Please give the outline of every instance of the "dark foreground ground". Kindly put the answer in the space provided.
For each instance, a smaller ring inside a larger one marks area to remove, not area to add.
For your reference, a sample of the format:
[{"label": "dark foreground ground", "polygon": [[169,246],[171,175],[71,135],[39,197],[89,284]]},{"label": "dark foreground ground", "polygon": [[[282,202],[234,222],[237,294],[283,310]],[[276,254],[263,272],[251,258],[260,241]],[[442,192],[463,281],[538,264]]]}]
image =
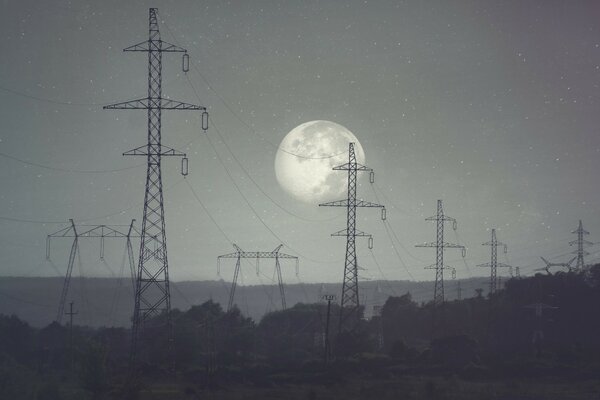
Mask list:
[{"label": "dark foreground ground", "polygon": [[[556,378],[549,378],[537,380],[486,381],[476,380],[466,380],[453,377],[446,378],[434,377],[406,376],[394,379],[354,378],[343,383],[323,384],[318,385],[286,383],[262,386],[250,385],[233,385],[212,390],[202,389],[185,384],[152,384],[140,393],[140,400],[171,400],[194,399],[229,400],[268,400],[272,399],[301,400],[356,400],[370,399],[385,400],[389,399],[416,400],[472,400],[593,400],[600,399],[600,380],[585,380],[574,382],[562,382]],[[60,389],[62,399],[86,399],[90,397],[78,390],[70,390],[67,385]]]}]

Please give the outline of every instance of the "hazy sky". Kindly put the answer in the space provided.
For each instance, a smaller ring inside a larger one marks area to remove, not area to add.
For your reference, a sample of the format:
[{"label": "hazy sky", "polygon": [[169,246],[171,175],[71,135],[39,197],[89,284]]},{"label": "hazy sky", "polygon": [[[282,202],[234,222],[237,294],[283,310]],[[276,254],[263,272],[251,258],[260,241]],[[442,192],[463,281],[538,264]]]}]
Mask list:
[{"label": "hazy sky", "polygon": [[[278,186],[273,168],[277,145],[290,130],[302,123],[318,119],[334,121],[353,131],[365,150],[367,164],[377,172],[374,188],[364,176],[357,196],[388,205],[387,226],[380,221],[378,210],[359,209],[359,228],[375,235],[373,254],[362,240],[357,247],[362,279],[433,279],[433,272],[422,268],[434,262],[434,250],[413,248],[415,244],[435,240],[434,224],[423,219],[435,213],[436,199],[443,199],[446,213],[459,221],[456,235],[448,225],[447,241],[464,243],[469,249],[465,262],[455,250],[445,256],[460,278],[489,273],[475,265],[489,261],[489,247],[480,246],[497,226],[499,239],[509,245],[508,259],[501,255],[500,261],[518,266],[525,275],[540,267],[539,255],[558,262],[569,260],[571,233],[581,218],[592,242],[600,241],[600,196],[597,174],[600,169],[600,3],[596,1],[161,1],[158,5],[163,39],[188,48],[193,66],[187,77],[180,72],[180,55],[164,54],[163,94],[179,100],[208,106],[213,124],[206,134],[201,131],[198,113],[166,110],[163,114],[163,144],[188,152],[191,173],[183,182],[176,159],[167,159],[162,163],[171,279],[216,279],[216,256],[233,251],[230,241],[249,251],[269,251],[283,241],[285,253],[300,255],[300,281],[341,281],[345,241],[328,235],[345,227],[345,210],[304,204],[290,197]],[[64,273],[70,242],[65,239],[52,242],[52,264],[45,261],[45,236],[64,227],[70,217],[85,224],[126,224],[133,218],[141,221],[145,178],[144,158],[122,157],[123,152],[146,143],[146,116],[144,111],[104,111],[101,105],[145,96],[147,55],[120,51],[147,38],[148,8],[158,3],[128,1],[3,1],[0,14],[1,60],[0,91],[0,275],[53,276]],[[75,271],[90,276],[117,275],[124,255],[122,243],[107,243],[107,265],[98,262],[98,241],[82,243],[81,266]],[[261,277],[245,264],[244,283],[272,282],[272,266],[264,261]],[[284,279],[296,283],[292,265],[284,264]],[[223,265],[223,279],[230,280],[234,263]],[[600,246],[593,245],[589,259],[600,260]],[[210,218],[191,192],[191,186],[208,211]]]}]

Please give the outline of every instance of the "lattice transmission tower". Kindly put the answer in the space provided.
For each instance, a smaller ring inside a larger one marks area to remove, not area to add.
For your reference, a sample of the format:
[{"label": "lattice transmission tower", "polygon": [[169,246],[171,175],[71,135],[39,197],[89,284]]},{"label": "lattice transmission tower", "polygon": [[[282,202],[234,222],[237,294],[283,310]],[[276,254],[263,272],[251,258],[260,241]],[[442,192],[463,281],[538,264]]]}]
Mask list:
[{"label": "lattice transmission tower", "polygon": [[319,204],[319,206],[344,207],[347,209],[347,228],[334,233],[330,236],[344,236],[347,238],[346,243],[346,252],[340,309],[340,316],[338,333],[341,333],[344,327],[345,322],[352,316],[356,318],[353,322],[350,331],[358,324],[360,306],[358,280],[358,268],[355,241],[357,237],[369,237],[369,248],[373,248],[373,242],[372,235],[356,229],[356,211],[358,207],[374,207],[382,209],[382,219],[385,219],[385,208],[383,205],[356,199],[357,172],[370,172],[370,181],[374,182],[374,174],[372,169],[357,163],[354,147],[354,142],[349,144],[349,158],[348,162],[342,165],[334,167],[333,170],[341,170],[348,171],[347,188],[347,199]]},{"label": "lattice transmission tower", "polygon": [[162,91],[162,53],[183,53],[183,69],[185,73],[189,68],[189,57],[186,49],[161,40],[156,8],[149,8],[149,36],[147,40],[124,49],[125,52],[144,52],[148,53],[147,97],[105,106],[104,109],[139,110],[147,110],[147,143],[122,154],[126,156],[142,156],[147,158],[147,168],[141,238],[136,282],[134,314],[132,324],[132,340],[130,358],[134,366],[138,353],[138,341],[145,322],[151,317],[164,314],[167,327],[167,341],[172,348],[173,334],[172,329],[168,263],[161,168],[162,157],[167,156],[182,157],[182,175],[187,175],[187,155],[162,144],[161,131],[161,110],[194,110],[202,112],[202,128],[207,129],[208,114],[205,107],[163,98]]},{"label": "lattice transmission tower", "polygon": [[280,245],[270,252],[251,252],[243,251],[240,247],[235,244],[232,244],[236,250],[235,252],[218,256],[217,261],[217,271],[220,276],[220,267],[221,259],[233,258],[236,259],[236,264],[231,289],[229,293],[229,298],[227,311],[231,310],[234,304],[234,298],[237,285],[237,282],[241,267],[241,259],[256,259],[256,273],[259,274],[259,259],[275,259],[275,269],[277,274],[282,310],[286,310],[287,306],[286,304],[285,293],[280,264],[280,259],[294,259],[296,263],[296,276],[299,272],[299,264],[298,257],[279,252],[283,245]]},{"label": "lattice transmission tower", "polygon": [[47,235],[46,244],[46,259],[51,260],[51,239],[62,238],[71,238],[73,239],[62,289],[56,318],[56,322],[61,323],[65,312],[65,307],[67,296],[69,291],[73,268],[79,249],[79,242],[81,239],[92,238],[100,239],[100,259],[104,261],[105,243],[105,239],[110,238],[118,238],[125,239],[128,258],[132,279],[132,281],[135,275],[135,264],[131,238],[141,237],[134,225],[135,220],[131,221],[130,225],[78,225],[70,218],[70,225],[56,232]]},{"label": "lattice transmission tower", "polygon": [[503,246],[503,250],[505,255],[507,252],[507,245],[503,243],[498,241],[496,235],[496,229],[491,229],[491,240],[482,244],[482,245],[491,247],[491,258],[490,262],[478,265],[479,267],[483,267],[490,268],[490,283],[489,294],[490,296],[496,293],[498,281],[497,274],[497,268],[509,268],[512,272],[512,268],[511,266],[497,261],[497,249],[499,246]]},{"label": "lattice transmission tower", "polygon": [[462,245],[450,243],[444,241],[444,226],[445,222],[452,222],[454,231],[457,229],[457,223],[455,219],[445,215],[443,209],[442,200],[437,200],[437,215],[425,219],[428,221],[436,221],[436,241],[417,245],[415,247],[431,247],[436,249],[436,263],[424,268],[429,269],[435,269],[434,304],[434,309],[440,306],[445,302],[444,289],[444,269],[453,269],[451,267],[444,265],[444,250],[448,248],[457,248],[462,250],[463,258],[466,254],[466,248]]},{"label": "lattice transmission tower", "polygon": [[577,249],[572,253],[577,255],[577,259],[576,263],[575,268],[580,271],[585,267],[584,257],[590,254],[584,250],[584,245],[592,245],[593,243],[589,241],[584,239],[584,235],[589,235],[588,231],[584,230],[582,223],[582,220],[579,220],[579,224],[577,229],[571,232],[574,234],[577,234],[577,239],[568,243],[571,245],[577,244]]}]

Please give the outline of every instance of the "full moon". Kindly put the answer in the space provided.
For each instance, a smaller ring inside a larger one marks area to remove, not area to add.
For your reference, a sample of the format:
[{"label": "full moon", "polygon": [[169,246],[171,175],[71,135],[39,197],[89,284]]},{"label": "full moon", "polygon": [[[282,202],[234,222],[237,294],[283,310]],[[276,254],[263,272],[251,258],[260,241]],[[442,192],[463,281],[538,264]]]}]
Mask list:
[{"label": "full moon", "polygon": [[347,163],[348,159],[349,142],[355,142],[354,146],[357,162],[364,165],[365,159],[364,150],[354,134],[343,126],[333,122],[321,120],[316,120],[301,124],[289,132],[281,142],[275,160],[275,171],[278,182],[285,191],[295,198],[307,203],[313,203],[345,198],[347,187],[347,171],[333,171],[333,167]]}]

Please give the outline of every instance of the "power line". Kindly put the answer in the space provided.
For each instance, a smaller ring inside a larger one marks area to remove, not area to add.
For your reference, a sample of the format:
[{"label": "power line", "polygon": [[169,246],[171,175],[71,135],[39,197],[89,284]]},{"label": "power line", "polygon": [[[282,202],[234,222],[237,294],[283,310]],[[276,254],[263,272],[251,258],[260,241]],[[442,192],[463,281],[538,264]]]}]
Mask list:
[{"label": "power line", "polygon": [[323,219],[310,219],[299,215],[293,212],[288,210],[272,198],[269,194],[264,191],[261,187],[254,179],[235,155],[221,134],[214,121],[212,117],[210,117],[211,125],[215,130],[226,148],[231,155],[233,159],[244,173],[262,194],[268,199],[277,207],[281,210],[290,215],[301,220],[308,222],[324,222],[340,218],[337,216],[331,218]]},{"label": "power line", "polygon": [[[335,154],[317,157],[311,157],[302,155],[288,151],[273,143],[255,131],[253,127],[249,124],[236,112],[233,109],[225,99],[216,90],[209,82],[203,73],[192,63],[192,67],[204,82],[208,89],[212,91],[231,114],[244,126],[253,134],[269,144],[278,151],[281,151],[292,156],[304,159],[328,159],[345,154],[346,151]],[[171,36],[175,38],[175,36],[167,24],[165,25],[171,34]],[[190,44],[198,50],[197,46],[193,43]]]},{"label": "power line", "polygon": [[0,157],[7,158],[28,165],[49,170],[56,171],[72,173],[94,174],[119,172],[136,168],[143,166],[145,164],[139,164],[132,166],[115,169],[99,170],[85,170],[71,169],[51,166],[29,161],[4,153],[0,153]]}]

